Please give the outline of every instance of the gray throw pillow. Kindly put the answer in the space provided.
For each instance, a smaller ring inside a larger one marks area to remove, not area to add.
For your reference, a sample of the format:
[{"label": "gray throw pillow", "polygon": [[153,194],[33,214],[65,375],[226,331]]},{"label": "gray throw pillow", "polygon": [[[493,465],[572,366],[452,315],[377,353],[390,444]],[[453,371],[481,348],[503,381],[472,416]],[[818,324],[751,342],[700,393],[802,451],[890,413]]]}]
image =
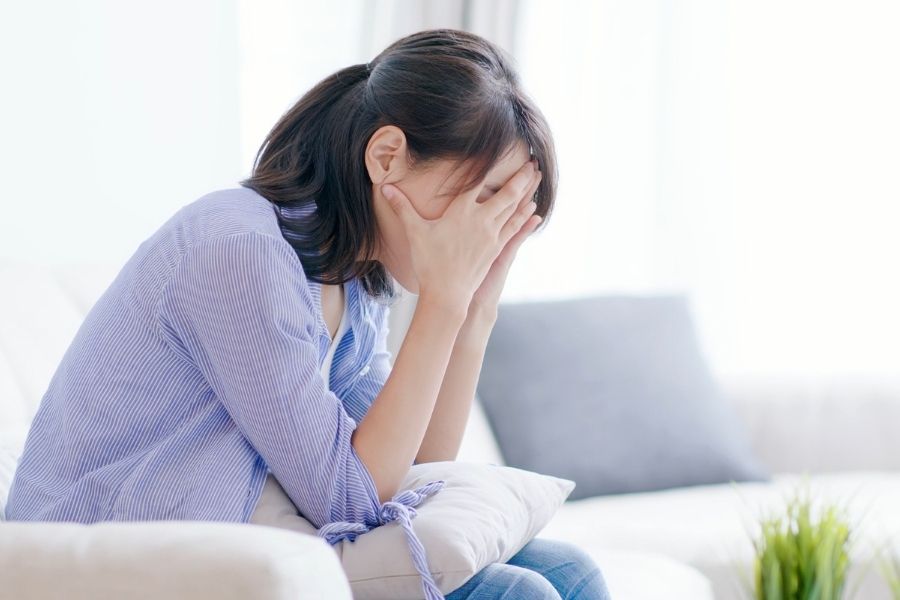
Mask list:
[{"label": "gray throw pillow", "polygon": [[747,432],[716,384],[700,350],[686,297],[679,295],[660,296],[609,296],[534,303],[503,304],[487,348],[477,392],[507,465],[573,480],[577,485],[568,500],[608,494],[649,491],[684,486],[735,481],[766,480],[769,476],[750,450]]}]

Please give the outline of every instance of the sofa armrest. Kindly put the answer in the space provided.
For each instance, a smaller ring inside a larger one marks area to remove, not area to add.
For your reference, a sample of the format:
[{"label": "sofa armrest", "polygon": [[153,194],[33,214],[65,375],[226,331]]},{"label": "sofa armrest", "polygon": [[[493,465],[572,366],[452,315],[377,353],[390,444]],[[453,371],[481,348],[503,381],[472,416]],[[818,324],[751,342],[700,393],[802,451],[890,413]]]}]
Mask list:
[{"label": "sofa armrest", "polygon": [[900,470],[900,378],[888,377],[879,378],[847,377],[815,378],[789,377],[752,377],[745,376],[721,379],[722,388],[748,427],[752,445],[758,456],[773,473],[817,473],[854,470]]},{"label": "sofa armrest", "polygon": [[144,521],[140,522],[106,522],[90,524],[51,522],[0,522],[0,599],[22,600],[56,598],[76,600],[100,598],[222,600],[352,599],[351,590],[336,552],[322,538],[261,525],[204,521]]}]

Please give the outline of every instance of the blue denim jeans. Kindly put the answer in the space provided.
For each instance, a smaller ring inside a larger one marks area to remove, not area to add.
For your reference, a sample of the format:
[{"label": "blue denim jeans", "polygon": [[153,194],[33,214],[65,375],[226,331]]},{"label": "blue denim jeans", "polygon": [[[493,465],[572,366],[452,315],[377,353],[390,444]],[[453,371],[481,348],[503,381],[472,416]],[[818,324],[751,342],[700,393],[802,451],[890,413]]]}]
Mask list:
[{"label": "blue denim jeans", "polygon": [[587,553],[577,546],[568,542],[539,538],[534,538],[507,562],[490,564],[476,574],[464,584],[446,596],[447,600],[610,600],[610,596],[599,567]]}]

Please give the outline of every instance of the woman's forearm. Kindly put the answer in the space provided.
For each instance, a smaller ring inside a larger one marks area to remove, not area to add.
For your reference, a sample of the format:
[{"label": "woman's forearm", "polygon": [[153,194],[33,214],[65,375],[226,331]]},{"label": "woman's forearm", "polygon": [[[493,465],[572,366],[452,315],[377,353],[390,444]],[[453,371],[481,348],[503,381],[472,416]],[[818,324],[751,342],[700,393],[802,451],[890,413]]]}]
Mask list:
[{"label": "woman's forearm", "polygon": [[383,387],[353,434],[352,443],[357,453],[371,474],[382,502],[389,500],[398,490],[418,452],[430,420],[458,334],[466,318],[466,306],[420,296],[417,306],[403,343],[397,354],[390,374]]},{"label": "woman's forearm", "polygon": [[496,309],[477,309],[472,307],[456,339],[452,352],[428,427],[416,458],[416,463],[455,460],[459,451],[474,397],[488,339],[496,318]]}]

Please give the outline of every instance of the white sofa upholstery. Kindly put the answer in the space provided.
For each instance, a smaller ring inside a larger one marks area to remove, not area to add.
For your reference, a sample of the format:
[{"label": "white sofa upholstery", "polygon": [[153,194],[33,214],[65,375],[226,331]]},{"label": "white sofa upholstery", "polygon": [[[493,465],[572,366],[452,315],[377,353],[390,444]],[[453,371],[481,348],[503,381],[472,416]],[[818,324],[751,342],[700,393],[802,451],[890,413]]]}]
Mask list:
[{"label": "white sofa upholstery", "polygon": [[128,523],[114,522],[87,525],[76,523],[0,523],[0,597],[12,600],[95,600],[99,598],[172,599],[194,600],[200,598],[237,600],[351,599],[352,595],[337,555],[323,539],[276,528],[228,523],[161,521]]},{"label": "white sofa upholstery", "polygon": [[[351,598],[334,552],[319,538],[253,525],[171,521],[165,522],[83,524],[59,523],[0,523],[0,598],[174,597],[195,598]],[[753,484],[710,486],[660,492],[586,499],[567,503],[538,536],[570,540],[587,549],[601,565],[615,600],[709,600],[738,598],[739,572],[749,567],[747,527],[757,505],[770,505],[794,479],[786,474],[770,485]],[[757,450],[775,472],[795,473],[805,468],[839,473],[812,477],[812,484],[841,499],[856,491],[855,514],[868,507],[866,540],[885,541],[900,529],[900,438],[889,435],[892,424],[900,422],[900,386],[893,382],[846,382],[822,388],[796,382],[753,381],[729,382],[729,394],[750,426]],[[54,267],[0,262],[0,279],[8,291],[0,300],[0,516],[15,463],[31,418],[56,367],[87,310],[117,272],[113,265]],[[469,423],[459,460],[504,462],[478,404]],[[875,571],[866,572],[862,599],[887,600],[887,591]],[[398,310],[399,330],[404,317]]]}]

